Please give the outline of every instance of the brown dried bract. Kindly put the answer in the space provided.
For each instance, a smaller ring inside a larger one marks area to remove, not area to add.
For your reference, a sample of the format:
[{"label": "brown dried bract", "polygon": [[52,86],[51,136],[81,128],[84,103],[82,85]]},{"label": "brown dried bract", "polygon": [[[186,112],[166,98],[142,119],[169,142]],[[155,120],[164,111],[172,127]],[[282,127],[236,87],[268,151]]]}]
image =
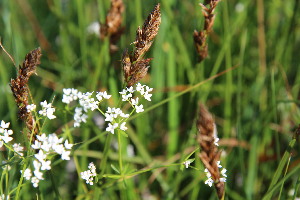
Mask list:
[{"label": "brown dried bract", "polygon": [[28,98],[29,89],[27,85],[28,81],[30,77],[33,73],[36,73],[36,66],[40,64],[41,50],[42,49],[38,48],[34,50],[27,54],[23,63],[19,68],[18,75],[16,79],[12,79],[10,85],[13,94],[15,98],[16,103],[18,107],[18,117],[25,122],[27,127],[29,130],[28,136],[30,137],[31,133],[37,134],[38,133],[38,129],[35,124],[35,120],[30,112],[27,112]]},{"label": "brown dried bract", "polygon": [[219,199],[221,199],[222,198],[224,194],[224,190],[225,186],[224,182],[220,182],[220,172],[217,163],[220,159],[220,155],[221,153],[218,149],[214,142],[215,140],[216,135],[215,134],[216,132],[215,127],[216,129],[215,123],[213,117],[205,107],[203,104],[199,104],[200,109],[199,112],[199,118],[197,122],[198,133],[198,141],[200,145],[201,148],[200,157],[201,160],[205,166],[209,171],[210,172],[215,184],[214,183]]},{"label": "brown dried bract", "polygon": [[134,42],[135,50],[129,55],[127,50],[123,53],[122,60],[122,65],[124,73],[124,77],[128,87],[132,86],[143,78],[147,73],[149,66],[149,64],[152,59],[151,58],[143,59],[143,57],[147,51],[148,51],[152,44],[154,39],[158,32],[161,21],[160,4],[157,4],[154,9],[149,15],[145,21],[142,28],[138,27],[136,34],[136,38]]},{"label": "brown dried bract", "polygon": [[[200,62],[205,59],[208,55],[208,48],[207,39],[208,35],[212,30],[212,29],[214,22],[215,16],[214,11],[216,7],[219,2],[219,0],[211,0],[209,1],[205,1],[205,4],[200,4],[200,5],[202,8],[202,12],[205,19],[204,25],[204,29],[199,31],[197,31],[195,30],[193,35],[194,39],[194,41],[198,55],[199,55],[199,62]],[[204,5],[206,5],[209,4],[209,8]]]}]

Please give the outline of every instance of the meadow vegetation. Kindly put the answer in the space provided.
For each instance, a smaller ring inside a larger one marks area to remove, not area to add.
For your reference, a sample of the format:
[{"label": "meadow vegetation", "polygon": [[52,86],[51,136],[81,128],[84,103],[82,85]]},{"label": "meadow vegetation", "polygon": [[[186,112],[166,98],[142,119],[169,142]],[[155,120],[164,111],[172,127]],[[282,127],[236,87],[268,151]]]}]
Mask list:
[{"label": "meadow vegetation", "polygon": [[244,200],[259,199],[300,199],[300,147],[299,143],[300,127],[300,64],[299,60],[300,40],[300,1],[207,0],[203,1],[157,0],[68,0],[1,0],[0,5],[0,134],[0,199],[171,199],[225,199]]}]

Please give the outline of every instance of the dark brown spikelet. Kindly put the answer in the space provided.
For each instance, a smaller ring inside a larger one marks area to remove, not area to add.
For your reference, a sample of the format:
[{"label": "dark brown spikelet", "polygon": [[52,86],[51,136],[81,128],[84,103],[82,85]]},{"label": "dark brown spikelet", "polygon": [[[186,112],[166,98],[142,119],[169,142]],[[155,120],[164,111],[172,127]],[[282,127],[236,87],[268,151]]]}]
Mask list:
[{"label": "dark brown spikelet", "polygon": [[[193,35],[195,44],[196,50],[199,56],[199,62],[200,62],[205,59],[208,55],[208,49],[207,38],[210,32],[212,32],[212,28],[214,23],[215,16],[214,11],[216,7],[219,2],[219,0],[206,0],[205,3],[205,5],[204,4],[200,4],[201,8],[202,6],[202,11],[204,18],[205,22],[204,23],[204,29],[199,31],[197,31],[195,30]],[[209,3],[209,8],[205,6],[206,5],[208,5]]]},{"label": "dark brown spikelet", "polygon": [[38,132],[38,128],[35,123],[35,121],[31,113],[27,111],[28,99],[29,89],[27,84],[31,75],[36,72],[36,66],[40,64],[41,50],[42,49],[38,48],[34,50],[27,54],[23,63],[22,66],[19,66],[18,75],[16,79],[12,79],[10,85],[12,92],[15,98],[15,101],[18,107],[18,117],[23,121],[24,121],[29,131],[28,133],[28,137],[30,140],[31,133],[37,134]]},{"label": "dark brown spikelet", "polygon": [[111,7],[106,17],[106,21],[105,24],[101,24],[100,29],[100,36],[102,40],[106,37],[110,37],[110,48],[112,52],[116,50],[117,48],[115,44],[118,41],[124,30],[124,27],[120,26],[122,25],[122,15],[124,11],[124,5],[122,0],[111,0]]},{"label": "dark brown spikelet", "polygon": [[129,55],[127,50],[123,53],[122,60],[122,65],[124,73],[124,78],[126,83],[128,87],[132,86],[146,76],[149,66],[149,64],[152,58],[143,59],[143,57],[150,48],[158,32],[161,21],[160,4],[157,4],[152,12],[148,16],[144,23],[142,28],[138,27],[136,34],[136,38],[134,42],[135,50]]},{"label": "dark brown spikelet", "polygon": [[224,182],[220,182],[220,172],[217,163],[220,159],[220,156],[221,152],[220,152],[215,144],[215,134],[216,130],[213,130],[216,128],[215,123],[213,117],[205,107],[203,104],[199,104],[200,109],[199,112],[199,117],[197,122],[198,134],[198,141],[201,147],[200,158],[203,163],[207,169],[208,169],[211,174],[219,199],[222,199],[224,192],[225,185]]}]

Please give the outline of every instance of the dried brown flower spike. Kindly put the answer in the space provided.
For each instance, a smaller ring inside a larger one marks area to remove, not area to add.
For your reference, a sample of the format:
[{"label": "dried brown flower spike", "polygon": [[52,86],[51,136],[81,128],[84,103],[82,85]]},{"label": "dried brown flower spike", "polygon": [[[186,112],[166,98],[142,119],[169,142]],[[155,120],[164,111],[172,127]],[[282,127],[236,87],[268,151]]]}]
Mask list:
[{"label": "dried brown flower spike", "polygon": [[28,129],[29,129],[28,138],[30,139],[31,132],[32,133],[38,133],[38,129],[34,122],[35,122],[33,117],[31,113],[27,112],[28,99],[29,89],[27,85],[28,81],[30,77],[33,73],[36,73],[36,66],[40,64],[41,50],[42,49],[38,48],[34,50],[27,54],[23,63],[19,68],[18,75],[16,79],[12,79],[10,84],[12,92],[15,98],[16,103],[18,107],[18,114],[19,118],[25,122]]},{"label": "dried brown flower spike", "polygon": [[115,45],[115,44],[118,40],[123,32],[124,28],[122,26],[121,28],[122,20],[122,14],[124,11],[124,5],[122,0],[111,0],[111,6],[110,10],[107,15],[105,24],[101,24],[100,31],[100,35],[101,39],[103,39],[108,36],[110,37],[110,42],[111,47],[110,48],[112,52],[118,48]]},{"label": "dried brown flower spike", "polygon": [[198,106],[200,107],[199,114],[199,118],[197,122],[197,126],[199,134],[198,135],[198,141],[201,147],[200,158],[203,163],[210,173],[214,182],[214,185],[216,189],[219,199],[222,199],[224,193],[225,183],[220,181],[220,173],[217,162],[218,161],[220,160],[220,156],[221,152],[220,152],[215,144],[216,132],[215,128],[216,128],[214,120],[211,114],[205,107],[202,103]]},{"label": "dried brown flower spike", "polygon": [[124,51],[122,58],[122,65],[124,72],[124,77],[128,87],[133,85],[143,78],[147,73],[149,66],[149,64],[152,59],[153,58],[143,59],[144,54],[148,51],[152,44],[154,39],[158,32],[161,21],[160,4],[157,4],[154,9],[149,15],[145,21],[142,28],[138,27],[135,40],[133,43],[136,49],[129,55],[127,50]]},{"label": "dried brown flower spike", "polygon": [[204,28],[203,30],[199,31],[194,30],[194,34],[193,36],[196,49],[199,56],[199,62],[200,62],[205,59],[208,55],[208,49],[207,38],[212,29],[214,22],[215,14],[214,16],[214,11],[216,7],[219,2],[219,0],[206,0],[205,3],[205,4],[209,4],[209,8],[202,4],[199,5],[202,7],[202,12],[205,19]]}]

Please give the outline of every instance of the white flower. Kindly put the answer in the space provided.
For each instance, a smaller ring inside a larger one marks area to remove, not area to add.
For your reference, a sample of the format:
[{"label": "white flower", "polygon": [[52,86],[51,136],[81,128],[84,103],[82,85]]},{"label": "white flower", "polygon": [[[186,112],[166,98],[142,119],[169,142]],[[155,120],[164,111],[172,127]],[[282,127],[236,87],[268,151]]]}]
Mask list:
[{"label": "white flower", "polygon": [[33,172],[35,177],[39,179],[40,180],[44,180],[43,175],[43,173],[38,170],[40,169],[36,170]]},{"label": "white flower", "polygon": [[219,181],[222,182],[226,182],[226,178],[220,178]]},{"label": "white flower", "polygon": [[62,153],[63,153],[65,149],[63,145],[64,144],[52,144],[52,148],[57,154],[62,155]]},{"label": "white flower", "polygon": [[126,131],[128,128],[124,125],[126,125],[126,122],[122,122],[120,125],[120,129],[124,131]]},{"label": "white flower", "polygon": [[[23,176],[26,180],[30,180],[31,176],[32,178],[32,173],[30,169],[28,168],[26,169],[25,170]],[[21,172],[22,174],[22,169]]]},{"label": "white flower", "polygon": [[109,123],[107,129],[106,127],[106,131],[111,132],[113,134],[114,134],[114,130],[118,127],[118,123],[116,123],[112,125],[113,124]]},{"label": "white flower", "polygon": [[217,164],[218,168],[222,168],[222,164],[221,166],[220,161],[217,161]]},{"label": "white flower", "polygon": [[36,105],[35,104],[31,104],[26,106],[27,112],[31,112],[35,110],[36,109]]},{"label": "white flower", "polygon": [[9,131],[5,129],[4,132],[3,136],[0,135],[0,141],[3,140],[5,144],[6,143],[7,143],[13,140],[13,138],[9,136],[13,133],[12,132],[10,129]]},{"label": "white flower", "polygon": [[206,167],[204,171],[206,174],[207,178],[211,178],[211,174],[207,168]]},{"label": "white flower", "polygon": [[38,187],[38,184],[40,180],[36,177],[32,177],[31,181],[34,187]]},{"label": "white flower", "polygon": [[44,133],[41,135],[37,135],[36,137],[40,142],[44,142],[47,138],[46,134]]},{"label": "white flower", "polygon": [[42,161],[41,164],[41,170],[50,170],[51,168],[50,164],[51,166],[51,161],[47,160],[49,161]]},{"label": "white flower", "polygon": [[221,173],[223,177],[227,177],[226,173],[227,171],[224,167],[221,172]]},{"label": "white flower", "polygon": [[220,145],[218,144],[219,138],[215,137],[214,138],[214,143],[217,147],[218,146]]},{"label": "white flower", "polygon": [[34,155],[36,159],[40,161],[41,162],[43,162],[47,155],[45,154],[44,154],[43,150],[39,150],[39,152],[38,153]]},{"label": "white flower", "polygon": [[97,92],[96,99],[97,97],[98,101],[101,101],[104,97],[104,99],[108,99],[112,96],[110,95],[108,95],[106,91],[102,92]]},{"label": "white flower", "polygon": [[137,96],[136,99],[131,98],[133,99],[131,99],[131,104],[134,106],[138,105],[139,98]]},{"label": "white flower", "polygon": [[136,86],[136,90],[139,92],[143,92],[144,88],[144,86],[139,83],[137,83]]},{"label": "white flower", "polygon": [[144,111],[143,106],[142,104],[138,106],[135,106],[137,114],[138,113],[143,112]]},{"label": "white flower", "polygon": [[[0,127],[3,129],[7,129],[9,127],[10,123],[11,122],[5,123],[2,119]],[[1,134],[1,130],[0,132]]]},{"label": "white flower", "polygon": [[210,178],[208,178],[205,182],[205,184],[209,185],[210,188],[212,186],[214,181]]},{"label": "white flower", "polygon": [[144,93],[144,98],[149,101],[151,101],[151,98],[152,94],[146,93],[145,95]]},{"label": "white flower", "polygon": [[105,118],[106,116],[105,121],[107,121],[112,122],[114,119],[114,115],[113,114],[105,113]]},{"label": "white flower", "polygon": [[62,160],[70,160],[70,154],[71,152],[70,151],[66,151],[64,150],[61,155]]},{"label": "white flower", "polygon": [[120,112],[120,116],[123,118],[127,118],[131,115],[127,114],[126,114],[122,112],[121,114]]},{"label": "white flower", "polygon": [[130,88],[126,88],[121,91],[123,92],[119,92],[122,96],[122,101],[127,101],[132,97],[132,93],[134,92],[132,85]]},{"label": "white flower", "polygon": [[53,146],[49,143],[48,139],[47,141],[44,141],[41,145],[41,149],[42,149],[47,152],[49,152],[52,147]]},{"label": "white flower", "polygon": [[83,113],[83,109],[80,107],[76,107],[75,110],[74,119],[75,123],[74,121],[74,127],[79,127],[82,122],[86,123],[86,120],[88,116],[87,115]]},{"label": "white flower", "polygon": [[22,156],[23,156],[23,153],[20,153],[23,151],[24,147],[22,147],[20,143],[15,143],[14,145],[13,143],[13,148],[15,152]]},{"label": "white flower", "polygon": [[184,164],[187,169],[191,163],[192,162],[188,160],[184,162],[183,161],[183,166]]},{"label": "white flower", "polygon": [[71,144],[67,141],[69,140],[65,140],[64,147],[67,149],[71,149],[73,146],[73,144]]},{"label": "white flower", "polygon": [[35,140],[35,143],[30,146],[34,149],[40,149],[41,147],[41,142],[40,142],[37,140]]},{"label": "white flower", "polygon": [[43,109],[39,111],[39,113],[40,115],[48,117],[50,120],[56,118],[56,116],[52,114],[55,112],[55,108],[53,108],[51,103],[47,104],[47,103],[46,99],[45,101],[40,103],[40,105],[41,105]]}]

